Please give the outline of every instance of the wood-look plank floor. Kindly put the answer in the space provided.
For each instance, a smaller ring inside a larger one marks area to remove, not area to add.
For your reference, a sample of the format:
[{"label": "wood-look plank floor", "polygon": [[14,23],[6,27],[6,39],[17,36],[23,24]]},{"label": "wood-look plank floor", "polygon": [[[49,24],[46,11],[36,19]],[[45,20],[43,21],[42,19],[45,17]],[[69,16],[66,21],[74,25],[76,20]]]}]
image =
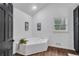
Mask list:
[{"label": "wood-look plank floor", "polygon": [[[69,50],[60,48],[52,47],[48,47],[48,50],[47,51],[36,53],[28,56],[68,56],[68,53],[72,54],[79,55],[79,53],[72,50]],[[23,56],[21,55],[16,53],[15,56]]]}]

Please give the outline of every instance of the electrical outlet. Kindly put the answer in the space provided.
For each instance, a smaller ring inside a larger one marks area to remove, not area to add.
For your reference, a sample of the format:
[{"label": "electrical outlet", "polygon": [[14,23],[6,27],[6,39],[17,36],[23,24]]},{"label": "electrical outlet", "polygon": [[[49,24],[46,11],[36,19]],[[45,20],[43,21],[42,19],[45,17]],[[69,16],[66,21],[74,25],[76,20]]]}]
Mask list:
[{"label": "electrical outlet", "polygon": [[61,46],[61,43],[57,43],[55,44]]}]

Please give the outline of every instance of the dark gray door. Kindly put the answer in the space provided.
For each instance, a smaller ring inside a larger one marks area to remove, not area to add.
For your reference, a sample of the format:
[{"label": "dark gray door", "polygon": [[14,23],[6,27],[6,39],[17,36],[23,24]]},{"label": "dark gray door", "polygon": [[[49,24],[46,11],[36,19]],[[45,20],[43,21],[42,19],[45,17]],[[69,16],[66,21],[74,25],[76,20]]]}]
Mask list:
[{"label": "dark gray door", "polygon": [[78,7],[74,9],[74,47],[76,51],[79,51],[79,5]]},{"label": "dark gray door", "polygon": [[78,49],[78,9],[75,9],[74,12],[74,43],[75,45],[74,47],[77,51]]},{"label": "dark gray door", "polygon": [[0,41],[1,43],[4,39],[4,9],[3,11],[0,7],[0,34],[1,32],[0,37]]},{"label": "dark gray door", "polygon": [[4,11],[1,7],[0,10],[0,55],[4,55],[3,50],[2,52],[3,48],[3,44],[2,44],[4,41]]},{"label": "dark gray door", "polygon": [[1,5],[0,8],[1,9],[0,12],[0,45],[1,43],[0,50],[0,57],[1,55],[4,56],[11,56],[13,52],[13,11],[12,13],[13,9],[13,6],[9,6],[13,4],[3,4],[5,5]]}]

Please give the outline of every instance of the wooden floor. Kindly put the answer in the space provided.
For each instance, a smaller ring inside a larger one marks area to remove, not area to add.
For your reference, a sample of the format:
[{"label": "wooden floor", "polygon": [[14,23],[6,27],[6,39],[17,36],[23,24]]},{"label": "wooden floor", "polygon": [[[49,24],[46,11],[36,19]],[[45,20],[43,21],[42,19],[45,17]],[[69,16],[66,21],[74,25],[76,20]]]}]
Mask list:
[{"label": "wooden floor", "polygon": [[[48,50],[43,52],[38,53],[30,55],[28,56],[68,56],[68,53],[72,54],[79,55],[79,53],[76,52],[72,50],[68,50],[60,48],[52,47],[48,47]],[[23,56],[21,55],[16,53],[15,56]]]}]

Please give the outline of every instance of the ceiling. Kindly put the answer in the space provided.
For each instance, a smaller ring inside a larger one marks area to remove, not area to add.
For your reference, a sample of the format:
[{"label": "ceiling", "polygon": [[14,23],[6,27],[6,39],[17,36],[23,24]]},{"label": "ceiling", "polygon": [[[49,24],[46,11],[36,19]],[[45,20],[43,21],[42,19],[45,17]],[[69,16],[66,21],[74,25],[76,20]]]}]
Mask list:
[{"label": "ceiling", "polygon": [[[67,6],[67,7],[73,7],[73,6],[75,7],[79,5],[79,3],[64,3],[64,4],[63,3],[14,3],[13,5],[14,5],[15,8],[18,8],[20,10],[29,15],[29,16],[33,16],[42,9],[48,6],[48,5],[52,5],[52,6],[59,6],[60,7],[60,6],[63,6],[66,7]],[[34,9],[33,9],[33,6],[36,6],[36,7],[34,7]],[[37,8],[36,8],[37,7]]]},{"label": "ceiling", "polygon": [[[15,3],[13,4],[15,8],[17,8],[25,13],[26,13],[31,16],[35,15],[35,14],[48,5],[48,3]],[[33,7],[34,6],[38,7],[34,10],[32,9]]]}]

